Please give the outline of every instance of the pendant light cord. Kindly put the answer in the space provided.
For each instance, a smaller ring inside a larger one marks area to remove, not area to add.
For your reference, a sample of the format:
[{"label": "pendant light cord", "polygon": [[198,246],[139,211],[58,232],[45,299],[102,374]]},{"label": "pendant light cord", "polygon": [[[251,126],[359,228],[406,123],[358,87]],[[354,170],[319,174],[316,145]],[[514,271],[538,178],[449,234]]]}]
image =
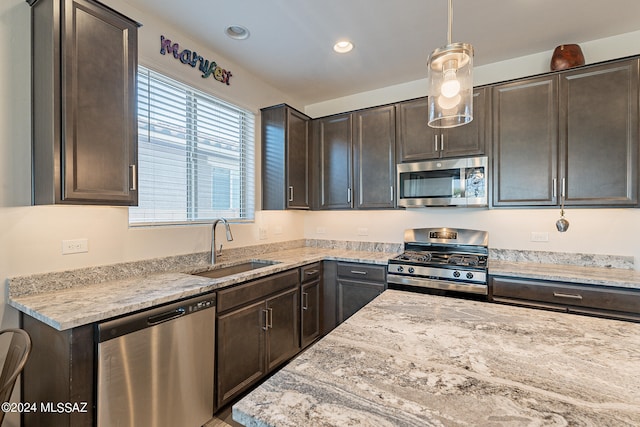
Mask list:
[{"label": "pendant light cord", "polygon": [[452,6],[453,1],[452,0],[448,0],[448,41],[447,45],[451,45],[452,41],[452,30],[453,10],[453,4]]}]

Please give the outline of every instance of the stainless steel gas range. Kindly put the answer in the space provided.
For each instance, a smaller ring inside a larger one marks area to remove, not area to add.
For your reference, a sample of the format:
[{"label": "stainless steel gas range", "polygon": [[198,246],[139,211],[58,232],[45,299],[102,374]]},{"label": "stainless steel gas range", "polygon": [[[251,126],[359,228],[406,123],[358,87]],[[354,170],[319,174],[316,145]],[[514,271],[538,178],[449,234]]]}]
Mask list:
[{"label": "stainless steel gas range", "polygon": [[464,229],[441,228],[406,229],[404,237],[404,252],[389,260],[387,279],[390,286],[399,285],[406,287],[415,287],[484,295],[488,294],[487,262],[488,258],[488,233],[484,231]]}]

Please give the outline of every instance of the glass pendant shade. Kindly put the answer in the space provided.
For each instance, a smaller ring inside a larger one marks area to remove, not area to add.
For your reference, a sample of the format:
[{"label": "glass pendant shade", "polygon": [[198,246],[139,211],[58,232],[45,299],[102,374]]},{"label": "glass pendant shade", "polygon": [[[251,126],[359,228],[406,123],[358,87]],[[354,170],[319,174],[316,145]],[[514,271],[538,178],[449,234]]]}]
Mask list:
[{"label": "glass pendant shade", "polygon": [[462,43],[455,43],[436,49],[430,56],[428,62],[428,86],[429,111],[428,126],[436,128],[450,128],[470,123],[473,119],[473,49],[470,44]]}]

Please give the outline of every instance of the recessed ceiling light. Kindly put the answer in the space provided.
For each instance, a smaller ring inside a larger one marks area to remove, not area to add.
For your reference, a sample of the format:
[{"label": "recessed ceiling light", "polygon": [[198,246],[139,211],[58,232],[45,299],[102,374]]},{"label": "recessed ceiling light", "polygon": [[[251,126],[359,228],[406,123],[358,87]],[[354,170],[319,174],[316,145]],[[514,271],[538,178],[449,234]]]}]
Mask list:
[{"label": "recessed ceiling light", "polygon": [[340,53],[345,53],[350,52],[353,48],[354,47],[353,43],[347,40],[341,40],[336,43],[333,48],[335,52]]},{"label": "recessed ceiling light", "polygon": [[243,40],[248,38],[250,34],[247,28],[243,26],[237,25],[231,25],[225,28],[225,32],[227,35],[229,37],[236,40]]}]

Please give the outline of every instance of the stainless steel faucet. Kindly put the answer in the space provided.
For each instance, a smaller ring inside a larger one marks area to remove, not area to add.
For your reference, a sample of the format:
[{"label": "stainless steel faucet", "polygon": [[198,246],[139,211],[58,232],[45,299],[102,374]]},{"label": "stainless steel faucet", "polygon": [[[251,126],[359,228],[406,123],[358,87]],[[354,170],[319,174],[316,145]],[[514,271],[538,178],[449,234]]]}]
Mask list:
[{"label": "stainless steel faucet", "polygon": [[215,265],[216,258],[222,255],[222,244],[220,245],[220,249],[216,251],[216,244],[215,233],[216,227],[219,223],[223,223],[226,229],[226,237],[227,241],[233,241],[233,237],[231,231],[230,226],[226,219],[222,218],[215,220],[212,225],[211,238],[211,264]]}]

